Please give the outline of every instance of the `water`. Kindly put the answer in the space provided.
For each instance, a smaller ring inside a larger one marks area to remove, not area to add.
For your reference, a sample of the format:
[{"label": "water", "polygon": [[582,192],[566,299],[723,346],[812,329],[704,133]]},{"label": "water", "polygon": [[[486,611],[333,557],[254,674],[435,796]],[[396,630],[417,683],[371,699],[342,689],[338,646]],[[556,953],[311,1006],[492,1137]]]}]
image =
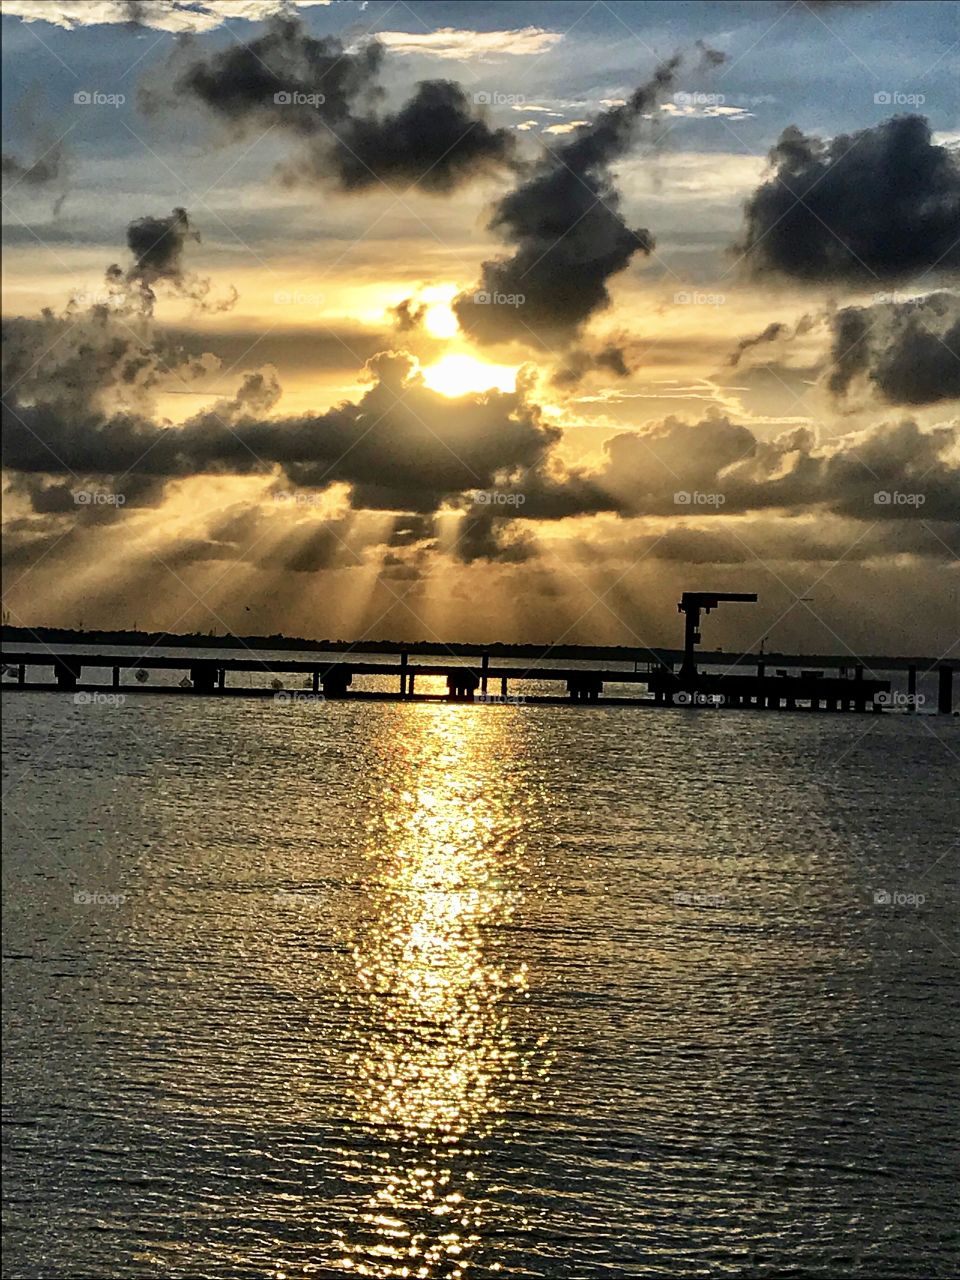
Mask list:
[{"label": "water", "polygon": [[949,719],[556,707],[251,702],[129,697],[123,705],[78,705],[58,694],[5,694],[6,1277],[100,1280],[339,1277],[759,1277],[953,1278],[960,1270],[956,1217],[957,831],[960,826],[960,725]]}]

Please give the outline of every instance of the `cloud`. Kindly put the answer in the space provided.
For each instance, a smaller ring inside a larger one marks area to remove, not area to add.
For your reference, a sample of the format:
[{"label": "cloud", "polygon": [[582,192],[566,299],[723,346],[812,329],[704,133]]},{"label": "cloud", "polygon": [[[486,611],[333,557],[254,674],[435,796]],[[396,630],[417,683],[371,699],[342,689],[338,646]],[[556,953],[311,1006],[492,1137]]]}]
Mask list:
[{"label": "cloud", "polygon": [[270,474],[281,468],[294,486],[321,490],[340,483],[350,486],[353,507],[426,513],[468,490],[488,488],[538,465],[560,436],[520,394],[493,391],[452,400],[426,388],[412,358],[402,353],[383,353],[368,363],[371,388],[357,403],[348,401],[324,413],[272,419],[267,416],[280,394],[276,379],[270,371],[247,375],[238,391],[175,428],[156,423],[150,412],[150,397],[162,370],[161,359],[122,331],[114,332],[114,318],[105,310],[85,323],[89,335],[70,339],[64,352],[54,345],[41,368],[31,370],[30,360],[41,354],[51,328],[66,322],[14,322],[5,349],[7,394],[4,424],[4,466],[15,471],[107,477],[132,474],[174,479],[203,474],[237,475]]},{"label": "cloud", "polygon": [[[620,433],[606,444],[606,466],[592,478],[594,484],[615,496],[620,514],[643,515],[732,515],[767,510],[802,513],[817,509],[864,521],[914,519],[955,522],[960,503],[960,423],[947,424],[924,430],[911,420],[881,424],[857,434],[826,441],[807,427],[794,429],[772,440],[761,440],[749,429],[716,412],[696,424],[673,418],[640,431]],[[876,500],[877,494],[922,495],[921,502]],[[688,495],[686,502],[676,500],[677,493]],[[706,495],[700,503],[692,495]]]},{"label": "cloud", "polygon": [[[937,523],[949,543],[960,506],[960,427],[955,423],[924,429],[908,419],[829,441],[804,427],[770,440],[720,412],[692,422],[673,417],[609,438],[599,464],[573,466],[562,460],[563,433],[534,401],[532,381],[522,377],[515,392],[490,391],[449,399],[428,388],[413,357],[401,351],[381,351],[365,366],[366,392],[324,411],[275,417],[281,388],[271,368],[245,375],[237,390],[175,427],[157,417],[155,398],[170,374],[202,387],[218,363],[189,340],[158,329],[139,291],[188,287],[185,255],[194,236],[188,213],[178,208],[167,216],[136,219],[127,230],[132,265],[115,280],[117,299],[5,324],[3,451],[10,495],[33,513],[15,531],[11,552],[16,563],[29,563],[67,529],[114,525],[163,502],[168,484],[186,485],[197,477],[254,477],[310,497],[310,503],[265,515],[265,493],[198,534],[196,520],[168,551],[176,564],[231,558],[274,573],[308,573],[348,567],[372,547],[401,553],[391,572],[406,582],[422,577],[422,558],[446,553],[465,564],[483,561],[510,566],[532,563],[541,555],[536,534],[551,522],[591,517],[717,520],[773,512],[886,524]],[[598,367],[616,373],[627,367],[623,341],[614,335],[573,349],[565,368],[571,381]],[[918,317],[949,330],[954,296],[937,294],[909,312],[892,307],[885,321],[890,335],[901,340]],[[72,491],[100,486],[125,496],[124,506],[77,508]],[[905,360],[893,361],[888,341],[869,366],[892,383]],[[475,500],[478,490],[523,495],[522,503],[496,505]],[[781,337],[775,325],[742,342],[738,351]],[[340,503],[339,515],[320,517],[310,506],[332,490],[323,505]],[[920,545],[906,536],[897,544],[908,551]],[[435,535],[452,521],[453,539]],[[61,549],[72,555],[73,533]]]},{"label": "cloud", "polygon": [[635,254],[649,255],[655,242],[649,230],[628,228],[620,211],[620,199],[610,167],[630,150],[641,120],[673,86],[680,63],[679,55],[660,65],[650,80],[636,89],[625,104],[610,108],[543,157],[530,176],[525,178],[496,205],[489,227],[514,248],[513,255],[484,262],[478,288],[461,294],[453,304],[462,329],[480,344],[516,340],[531,345],[572,340],[589,317],[609,305],[608,280],[627,267]]},{"label": "cloud", "polygon": [[[334,153],[337,176],[344,190],[355,191],[384,184],[401,189],[411,186],[433,193],[445,193],[486,171],[507,164],[513,155],[514,138],[508,129],[493,129],[475,114],[463,89],[453,81],[421,81],[411,98],[395,113],[352,118],[339,133]],[[315,175],[321,179],[329,169],[329,158],[325,150],[311,155],[321,161]]]},{"label": "cloud", "polygon": [[[85,309],[71,303],[61,315],[48,310],[36,318],[14,317],[3,321],[3,374],[9,406],[20,413],[36,411],[41,421],[47,416],[68,426],[72,419],[79,434],[90,423],[118,414],[132,420],[150,417],[157,388],[163,377],[172,376],[184,384],[199,385],[220,363],[200,347],[158,330],[139,308],[126,309],[99,302]],[[43,434],[35,442],[39,459],[51,457]]]},{"label": "cloud", "polygon": [[630,371],[624,346],[619,342],[610,341],[593,350],[583,347],[569,351],[552,379],[555,386],[568,387],[577,385],[588,372],[600,370],[618,377],[627,377]]},{"label": "cloud", "polygon": [[543,128],[542,133],[549,135],[556,135],[560,136],[575,132],[581,128],[588,127],[590,122],[583,120],[576,120],[568,122],[550,125]]},{"label": "cloud", "polygon": [[745,351],[757,346],[774,342],[784,334],[786,326],[779,322],[771,322],[761,333],[740,340],[736,348],[729,358],[728,364],[733,367],[737,366]]},{"label": "cloud", "polygon": [[504,55],[515,57],[535,55],[548,51],[563,39],[563,34],[532,27],[512,30],[477,31],[465,29],[443,28],[434,31],[412,33],[396,31],[377,32],[377,39],[394,52],[406,54],[428,54],[435,57],[458,60]]},{"label": "cloud", "polygon": [[18,186],[23,190],[52,190],[55,196],[54,215],[59,213],[67,194],[69,158],[64,139],[70,130],[65,131],[58,137],[48,119],[50,108],[39,85],[35,85],[27,91],[9,114],[10,120],[21,139],[20,149],[28,154],[2,153],[2,176],[7,198]]},{"label": "cloud", "polygon": [[607,569],[618,563],[630,566],[646,559],[687,566],[746,566],[755,574],[761,556],[763,566],[776,565],[794,569],[806,565],[862,564],[907,555],[935,562],[950,562],[960,551],[960,522],[939,528],[935,537],[918,521],[886,521],[859,528],[846,519],[819,515],[815,520],[800,518],[758,518],[738,527],[725,526],[723,522],[706,525],[683,523],[625,538],[601,547],[574,539],[570,554],[602,559]]},{"label": "cloud", "polygon": [[960,160],[954,151],[932,143],[930,127],[924,117],[907,115],[890,118],[875,127],[827,140],[805,135],[793,125],[785,131],[769,155],[774,172],[747,199],[745,235],[735,251],[745,256],[754,274],[777,273],[807,282],[899,281],[935,270],[946,272],[960,268]]},{"label": "cloud", "polygon": [[347,51],[336,37],[313,38],[295,17],[274,18],[265,33],[246,44],[236,44],[208,54],[198,52],[192,41],[180,45],[164,68],[146,77],[139,94],[142,109],[157,113],[187,99],[199,103],[237,134],[275,129],[298,143],[298,157],[280,168],[286,182],[329,182],[349,192],[385,185],[400,190],[415,187],[431,193],[444,193],[486,171],[511,162],[516,139],[508,129],[492,129],[455,81],[420,81],[411,97],[393,113],[378,107],[383,94],[378,79],[385,48],[374,40]]},{"label": "cloud", "polygon": [[3,15],[17,17],[26,22],[45,22],[70,30],[89,26],[114,25],[149,28],[176,34],[212,31],[228,20],[257,22],[294,8],[306,8],[330,4],[333,0],[3,0]]},{"label": "cloud", "polygon": [[537,551],[536,542],[529,532],[519,529],[512,519],[499,516],[488,507],[478,506],[467,511],[458,523],[453,548],[453,556],[462,563],[467,564],[482,561],[517,564],[533,559]]},{"label": "cloud", "polygon": [[125,273],[117,264],[107,268],[107,282],[117,288],[130,284],[137,290],[144,310],[151,313],[156,300],[156,286],[162,284],[169,287],[176,295],[190,300],[202,312],[219,312],[228,310],[236,303],[238,296],[235,288],[219,299],[212,297],[210,279],[188,274],[184,268],[184,251],[188,240],[200,241],[200,234],[192,225],[186,210],[178,206],[166,217],[145,216],[131,222],[127,229],[127,243],[135,262]]},{"label": "cloud", "polygon": [[847,397],[855,387],[873,390],[888,403],[920,406],[960,397],[960,294],[942,291],[911,299],[879,301],[867,307],[843,307],[833,318],[833,336],[827,375],[829,390],[838,397]]},{"label": "cloud", "polygon": [[394,326],[398,332],[410,332],[420,328],[429,308],[427,303],[417,301],[411,297],[403,300],[394,306],[388,308],[388,312],[393,318]]},{"label": "cloud", "polygon": [[[606,512],[627,516],[736,515],[769,509],[797,513],[818,509],[866,521],[920,517],[932,521],[954,520],[960,507],[960,437],[956,423],[923,429],[910,420],[881,424],[868,431],[826,442],[804,426],[770,441],[716,411],[696,423],[674,417],[609,439],[601,466],[566,466],[557,455],[563,432],[546,421],[523,379],[517,392],[490,391],[450,399],[427,388],[412,356],[384,351],[367,363],[368,392],[323,412],[272,418],[281,391],[272,369],[246,375],[237,391],[175,427],[157,421],[152,401],[169,369],[201,386],[215,364],[214,358],[186,350],[153,328],[149,317],[96,306],[87,313],[14,320],[5,324],[4,379],[8,389],[3,426],[4,466],[14,473],[163,483],[201,475],[285,477],[285,484],[317,492],[346,485],[353,510],[406,512],[425,519],[446,506],[461,507],[478,490],[522,493],[525,500],[508,511],[492,506],[474,532],[461,531],[468,556],[495,545],[501,558],[527,556],[508,529],[509,517],[522,521],[551,521]],[[878,503],[874,495],[882,491],[922,495],[921,501]],[[684,506],[681,493],[709,495]],[[419,537],[427,525],[412,525]]]},{"label": "cloud", "polygon": [[59,188],[61,193],[55,208],[57,213],[65,195],[66,155],[62,142],[54,142],[32,160],[18,158],[11,153],[3,153],[1,162],[3,179],[10,189],[19,184],[27,188],[39,188],[50,187]]},{"label": "cloud", "polygon": [[380,92],[375,80],[383,59],[383,48],[373,40],[348,53],[336,37],[311,37],[297,17],[274,17],[264,33],[246,43],[234,43],[212,51],[203,51],[194,39],[181,40],[166,63],[145,77],[139,92],[140,104],[147,111],[165,110],[186,98],[197,101],[239,133],[274,126],[306,139],[348,119],[355,102],[374,99]]}]

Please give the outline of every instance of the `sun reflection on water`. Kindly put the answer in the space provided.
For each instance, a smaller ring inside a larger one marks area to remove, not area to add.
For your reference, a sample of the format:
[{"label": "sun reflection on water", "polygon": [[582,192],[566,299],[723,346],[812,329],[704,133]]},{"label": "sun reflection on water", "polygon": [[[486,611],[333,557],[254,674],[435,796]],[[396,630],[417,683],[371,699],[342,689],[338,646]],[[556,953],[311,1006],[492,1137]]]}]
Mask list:
[{"label": "sun reflection on water", "polygon": [[503,765],[510,751],[511,717],[438,707],[413,709],[388,745],[398,785],[387,794],[371,840],[370,910],[353,948],[357,979],[370,1009],[370,1036],[356,1060],[354,1086],[358,1121],[368,1131],[369,1191],[352,1240],[342,1239],[342,1270],[371,1277],[464,1277],[479,1240],[484,1207],[475,1167],[478,1146],[503,1123],[508,1100],[528,1071],[510,1013],[527,993],[524,966],[510,965],[503,953],[504,931],[517,901],[524,803],[512,795]]}]

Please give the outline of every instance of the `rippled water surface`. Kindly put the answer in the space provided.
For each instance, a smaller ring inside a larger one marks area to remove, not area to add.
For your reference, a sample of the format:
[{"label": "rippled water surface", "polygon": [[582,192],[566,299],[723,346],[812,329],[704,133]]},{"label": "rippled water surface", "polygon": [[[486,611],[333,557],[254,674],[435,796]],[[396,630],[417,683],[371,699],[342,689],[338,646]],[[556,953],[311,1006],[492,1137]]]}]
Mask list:
[{"label": "rippled water surface", "polygon": [[960,730],[946,718],[381,704],[315,704],[128,697],[123,706],[78,706],[60,695],[5,694],[6,1276],[68,1278],[531,1277],[955,1277],[960,1271],[957,1219],[957,832],[960,827]]}]

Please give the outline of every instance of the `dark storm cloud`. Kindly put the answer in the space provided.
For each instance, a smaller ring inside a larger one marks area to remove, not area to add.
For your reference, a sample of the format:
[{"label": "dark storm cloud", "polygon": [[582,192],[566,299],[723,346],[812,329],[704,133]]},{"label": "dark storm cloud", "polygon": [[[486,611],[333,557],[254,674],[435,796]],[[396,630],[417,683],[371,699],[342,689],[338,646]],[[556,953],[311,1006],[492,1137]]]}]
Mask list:
[{"label": "dark storm cloud", "polygon": [[[515,393],[490,392],[450,400],[428,389],[416,373],[410,357],[387,353],[370,362],[371,389],[358,403],[346,402],[325,413],[278,419],[265,418],[280,394],[275,378],[267,374],[249,374],[235,396],[221,401],[176,428],[157,425],[135,401],[125,413],[109,412],[107,398],[84,387],[82,397],[71,397],[63,387],[46,400],[19,399],[16,386],[7,400],[3,429],[5,466],[16,471],[113,477],[127,472],[169,478],[206,474],[267,474],[280,465],[293,484],[318,490],[339,482],[352,486],[354,506],[428,513],[466,489],[494,487],[499,478],[537,466],[560,437],[559,430],[542,423],[538,408]],[[100,379],[113,390],[117,386],[118,372],[104,355]],[[109,353],[122,363],[129,355],[123,342]],[[23,367],[19,351],[14,348],[12,370]]]},{"label": "dark storm cloud", "polygon": [[744,241],[735,247],[755,273],[773,272],[808,282],[851,281],[897,281],[936,269],[944,272],[960,268],[960,161],[954,151],[933,143],[927,120],[916,115],[892,117],[875,127],[827,140],[806,135],[793,125],[785,131],[769,155],[775,171],[747,200]]},{"label": "dark storm cloud", "polygon": [[[407,353],[381,352],[365,368],[369,391],[324,412],[273,418],[281,391],[270,368],[246,375],[236,391],[176,427],[157,421],[153,401],[160,382],[172,370],[201,386],[218,365],[214,357],[186,350],[142,313],[97,305],[5,324],[3,458],[17,491],[39,513],[57,519],[69,513],[63,485],[100,483],[131,495],[130,505],[160,502],[165,481],[205,475],[284,477],[288,485],[320,493],[338,483],[348,488],[352,511],[408,512],[411,522],[396,534],[403,544],[427,540],[433,514],[450,505],[470,516],[458,537],[464,557],[527,558],[530,546],[514,535],[525,523],[605,513],[633,516],[731,515],[774,509],[795,513],[820,510],[867,521],[918,517],[932,521],[954,520],[960,507],[957,424],[923,430],[911,421],[881,425],[858,435],[823,442],[807,427],[769,441],[719,413],[693,423],[674,418],[610,438],[602,465],[569,467],[559,460],[560,429],[548,423],[525,381],[515,393],[492,391],[450,399],[430,390]],[[897,340],[871,350],[870,376],[887,391],[912,377],[910,394],[917,399],[933,374],[916,356],[914,322],[950,335],[956,322],[956,296],[941,293],[916,301],[912,310],[888,303],[887,334]],[[150,258],[151,241],[141,223],[133,242],[137,265],[150,278],[179,270],[178,238]],[[480,490],[524,495],[509,510],[475,499]],[[876,502],[878,490],[922,495],[919,502]],[[721,502],[703,504],[676,498],[682,492],[721,495]],[[323,554],[319,541],[301,551],[307,562]],[[89,520],[117,518],[114,512],[77,517]]]},{"label": "dark storm cloud", "polygon": [[827,380],[832,393],[843,398],[855,388],[871,388],[890,404],[922,405],[960,398],[960,294],[943,291],[912,299],[879,301],[868,307],[845,307],[833,316],[833,335]]},{"label": "dark storm cloud", "polygon": [[127,244],[136,261],[129,274],[149,285],[163,278],[181,280],[183,273],[183,252],[187,238],[199,239],[198,233],[191,227],[187,211],[179,206],[167,217],[144,216],[131,223],[127,230]]},{"label": "dark storm cloud", "polygon": [[921,327],[917,321],[909,322],[898,336],[880,356],[869,375],[887,401],[907,405],[922,405],[946,399],[960,400],[960,315],[941,336]]},{"label": "dark storm cloud", "polygon": [[385,52],[376,40],[347,51],[336,37],[310,37],[299,18],[279,17],[272,20],[264,34],[244,45],[234,45],[207,55],[199,53],[195,41],[184,41],[159,76],[153,73],[141,89],[140,102],[146,111],[159,111],[187,98],[199,102],[236,133],[277,129],[300,142],[301,151],[295,162],[281,167],[286,181],[332,181],[348,192],[384,185],[401,190],[414,186],[428,192],[445,193],[482,172],[511,161],[516,140],[508,129],[491,129],[459,85],[448,80],[422,81],[408,101],[392,114],[377,107],[384,93],[377,80]]},{"label": "dark storm cloud", "polygon": [[540,160],[533,173],[497,203],[489,228],[515,248],[512,256],[484,262],[479,288],[458,297],[453,305],[462,329],[481,344],[513,340],[540,346],[543,341],[571,340],[588,317],[610,304],[607,281],[627,267],[635,254],[649,255],[655,242],[649,230],[628,228],[620,211],[620,199],[610,167],[629,151],[640,121],[674,85],[681,58],[676,56],[660,66],[650,81],[636,89],[625,104],[605,111]]},{"label": "dark storm cloud", "polygon": [[117,264],[107,269],[107,282],[118,288],[124,283],[138,290],[143,309],[150,312],[156,301],[156,285],[168,285],[174,293],[191,301],[202,311],[213,312],[228,310],[236,303],[238,295],[235,288],[219,300],[211,296],[211,280],[186,273],[184,262],[185,247],[189,240],[200,242],[200,234],[193,226],[185,209],[177,206],[168,217],[145,216],[131,222],[127,229],[127,245],[134,259],[133,265],[125,271]]},{"label": "dark storm cloud", "polygon": [[467,565],[480,560],[511,564],[523,563],[534,558],[536,554],[536,544],[529,532],[519,529],[513,519],[500,516],[489,507],[477,506],[465,512],[458,524],[453,549],[454,558]]},{"label": "dark storm cloud", "polygon": [[[606,444],[606,465],[591,478],[595,486],[613,495],[621,515],[731,515],[773,509],[799,513],[820,509],[860,520],[915,519],[954,521],[960,508],[960,434],[957,423],[924,430],[911,420],[882,424],[858,435],[822,442],[810,428],[798,428],[772,440],[765,440],[718,413],[694,424],[673,418],[641,431],[621,433]],[[921,495],[921,501],[876,498],[877,494]],[[693,494],[720,496],[721,501],[697,502]]]},{"label": "dark storm cloud", "polygon": [[[543,423],[537,406],[528,403],[521,394],[492,391],[451,400],[429,390],[413,372],[409,357],[390,353],[370,362],[376,383],[358,404],[347,403],[318,418],[290,420],[277,433],[269,423],[249,434],[241,430],[241,438],[257,452],[263,448],[284,465],[288,477],[300,486],[321,487],[340,480],[353,486],[351,503],[357,507],[428,513],[462,491],[496,486],[499,478],[536,466],[560,437],[560,431]],[[287,458],[291,441],[300,442]]]},{"label": "dark storm cloud", "polygon": [[[248,375],[237,392],[178,427],[161,426],[136,409],[110,413],[95,394],[76,400],[63,388],[48,402],[19,401],[14,389],[3,422],[4,464],[11,471],[51,477],[126,478],[123,486],[143,482],[152,502],[164,480],[210,475],[285,474],[288,484],[318,492],[338,483],[349,486],[352,509],[412,512],[414,521],[400,541],[420,541],[429,535],[429,518],[444,505],[474,502],[461,539],[467,556],[497,545],[499,559],[526,556],[502,521],[543,521],[608,512],[625,516],[725,516],[774,509],[797,513],[820,509],[866,521],[911,518],[954,520],[960,505],[957,425],[922,430],[911,421],[882,425],[862,434],[824,443],[807,427],[768,441],[718,413],[694,424],[672,417],[644,429],[620,433],[607,442],[601,467],[563,467],[554,452],[562,433],[544,422],[540,410],[520,393],[489,392],[450,400],[427,389],[408,357],[389,352],[371,362],[372,387],[359,401],[344,403],[324,413],[271,419],[280,389],[270,372]],[[524,501],[507,511],[475,500],[477,491],[522,493]],[[883,503],[877,492],[923,495],[920,501]],[[721,495],[720,502],[677,499],[683,493]],[[52,493],[45,505],[66,504],[62,494]],[[115,388],[117,375],[109,371],[105,381]]]},{"label": "dark storm cloud", "polygon": [[193,37],[183,37],[166,64],[146,77],[139,94],[141,108],[149,112],[162,110],[186,96],[198,101],[238,132],[252,126],[265,129],[273,125],[309,137],[323,124],[334,125],[348,119],[357,102],[379,97],[377,77],[385,51],[374,41],[348,53],[335,37],[312,38],[297,17],[272,18],[263,34],[247,43],[234,42],[207,54]]},{"label": "dark storm cloud", "polygon": [[[497,168],[512,159],[515,145],[514,136],[506,129],[492,129],[474,112],[463,89],[453,81],[421,81],[410,100],[394,114],[353,118],[339,131],[334,156],[336,173],[341,186],[349,192],[384,185],[402,189],[414,185],[425,191],[443,194],[486,170]],[[329,159],[314,152],[313,159],[322,161],[316,172],[321,179],[327,171]]]},{"label": "dark storm cloud", "polygon": [[596,350],[578,348],[567,353],[562,364],[554,375],[552,381],[556,386],[569,387],[577,385],[589,371],[604,371],[619,377],[627,377],[631,371],[627,361],[627,355],[623,345],[611,341]]},{"label": "dark storm cloud", "polygon": [[868,350],[864,345],[869,326],[865,309],[853,307],[843,309],[834,317],[833,336],[829,360],[830,370],[827,381],[830,392],[837,396],[845,394],[852,380],[863,368],[868,356]]}]

